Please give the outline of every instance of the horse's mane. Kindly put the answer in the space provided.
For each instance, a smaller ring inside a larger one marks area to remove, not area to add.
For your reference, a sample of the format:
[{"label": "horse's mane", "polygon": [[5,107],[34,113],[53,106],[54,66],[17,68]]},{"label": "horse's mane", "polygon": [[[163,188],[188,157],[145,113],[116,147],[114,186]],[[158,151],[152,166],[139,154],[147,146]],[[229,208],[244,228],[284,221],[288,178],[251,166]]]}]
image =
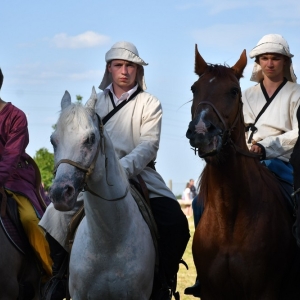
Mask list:
[{"label": "horse's mane", "polygon": [[87,126],[91,127],[93,124],[90,119],[91,113],[94,110],[91,108],[85,107],[80,103],[72,103],[62,110],[60,116],[56,125],[58,127],[63,127],[70,124],[71,123],[73,123],[79,127],[76,128],[84,128]]},{"label": "horse's mane", "polygon": [[[263,186],[273,187],[272,190],[278,190],[279,195],[280,194],[280,190],[278,182],[276,178],[272,172],[270,172],[268,168],[262,165],[258,159],[253,159],[251,160],[247,160],[249,164],[253,164],[257,165],[256,174],[256,176],[257,180],[261,181]],[[206,199],[208,196],[208,188],[209,176],[208,165],[206,165],[202,171],[201,175],[200,173],[198,188],[199,192],[199,198]]]}]

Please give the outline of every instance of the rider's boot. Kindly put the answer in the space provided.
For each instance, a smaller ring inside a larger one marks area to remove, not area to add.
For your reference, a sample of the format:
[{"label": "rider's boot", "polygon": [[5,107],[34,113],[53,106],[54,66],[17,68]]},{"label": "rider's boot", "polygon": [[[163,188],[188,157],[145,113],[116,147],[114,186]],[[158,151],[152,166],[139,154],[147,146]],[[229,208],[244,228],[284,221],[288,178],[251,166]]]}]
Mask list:
[{"label": "rider's boot", "polygon": [[154,277],[153,291],[151,296],[151,300],[171,300],[172,294],[171,296],[171,291],[165,280],[162,280],[161,275],[161,273],[156,273]]},{"label": "rider's boot", "polygon": [[191,295],[193,295],[195,297],[201,297],[201,285],[199,280],[198,277],[197,277],[194,285],[190,287],[187,287],[184,292],[184,294]]},{"label": "rider's boot", "polygon": [[43,300],[62,300],[66,298],[67,292],[67,282],[66,273],[68,265],[68,253],[51,235],[47,233],[46,238],[49,244],[50,250],[50,255],[52,259],[53,263],[52,268],[52,276],[50,280],[45,284],[44,291],[44,295]]}]

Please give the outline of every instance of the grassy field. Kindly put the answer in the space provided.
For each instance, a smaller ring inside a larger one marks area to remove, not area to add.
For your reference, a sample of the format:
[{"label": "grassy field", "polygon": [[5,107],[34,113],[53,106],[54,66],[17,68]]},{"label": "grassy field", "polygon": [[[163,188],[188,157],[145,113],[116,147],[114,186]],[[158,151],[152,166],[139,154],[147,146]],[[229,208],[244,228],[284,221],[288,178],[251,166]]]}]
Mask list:
[{"label": "grassy field", "polygon": [[192,217],[188,219],[189,223],[190,233],[191,236],[185,252],[183,257],[184,261],[188,264],[189,269],[187,270],[181,263],[180,268],[178,274],[178,279],[177,290],[179,291],[180,295],[180,299],[183,300],[199,299],[192,296],[186,295],[184,294],[184,290],[185,288],[194,284],[196,276],[196,272],[193,260],[192,253],[192,243],[194,232],[194,228],[193,217]]}]

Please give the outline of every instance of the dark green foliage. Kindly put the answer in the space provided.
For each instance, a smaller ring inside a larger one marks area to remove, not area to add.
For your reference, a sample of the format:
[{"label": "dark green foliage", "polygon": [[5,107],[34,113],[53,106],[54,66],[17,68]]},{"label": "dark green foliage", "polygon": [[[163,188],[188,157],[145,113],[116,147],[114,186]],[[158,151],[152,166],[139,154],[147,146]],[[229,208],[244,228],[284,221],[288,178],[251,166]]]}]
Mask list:
[{"label": "dark green foliage", "polygon": [[53,178],[54,162],[54,154],[49,152],[46,148],[40,148],[36,153],[34,157],[33,157],[39,168],[41,175],[45,190],[48,190],[52,183]]}]

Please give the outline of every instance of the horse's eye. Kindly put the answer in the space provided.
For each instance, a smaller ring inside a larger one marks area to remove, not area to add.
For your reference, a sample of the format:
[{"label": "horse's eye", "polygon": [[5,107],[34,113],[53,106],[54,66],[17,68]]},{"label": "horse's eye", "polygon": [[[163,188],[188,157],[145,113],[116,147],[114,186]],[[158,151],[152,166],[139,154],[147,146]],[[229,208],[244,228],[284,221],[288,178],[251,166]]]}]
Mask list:
[{"label": "horse's eye", "polygon": [[85,144],[92,145],[95,143],[95,134],[93,133],[85,140]]},{"label": "horse's eye", "polygon": [[231,91],[231,95],[235,97],[236,96],[238,95],[240,91],[239,90],[238,88],[232,88]]},{"label": "horse's eye", "polygon": [[54,151],[56,150],[57,146],[54,138],[51,136],[50,139],[50,143],[52,144]]},{"label": "horse's eye", "polygon": [[90,143],[93,144],[95,143],[95,134],[93,134],[95,133],[91,134],[90,139]]}]

